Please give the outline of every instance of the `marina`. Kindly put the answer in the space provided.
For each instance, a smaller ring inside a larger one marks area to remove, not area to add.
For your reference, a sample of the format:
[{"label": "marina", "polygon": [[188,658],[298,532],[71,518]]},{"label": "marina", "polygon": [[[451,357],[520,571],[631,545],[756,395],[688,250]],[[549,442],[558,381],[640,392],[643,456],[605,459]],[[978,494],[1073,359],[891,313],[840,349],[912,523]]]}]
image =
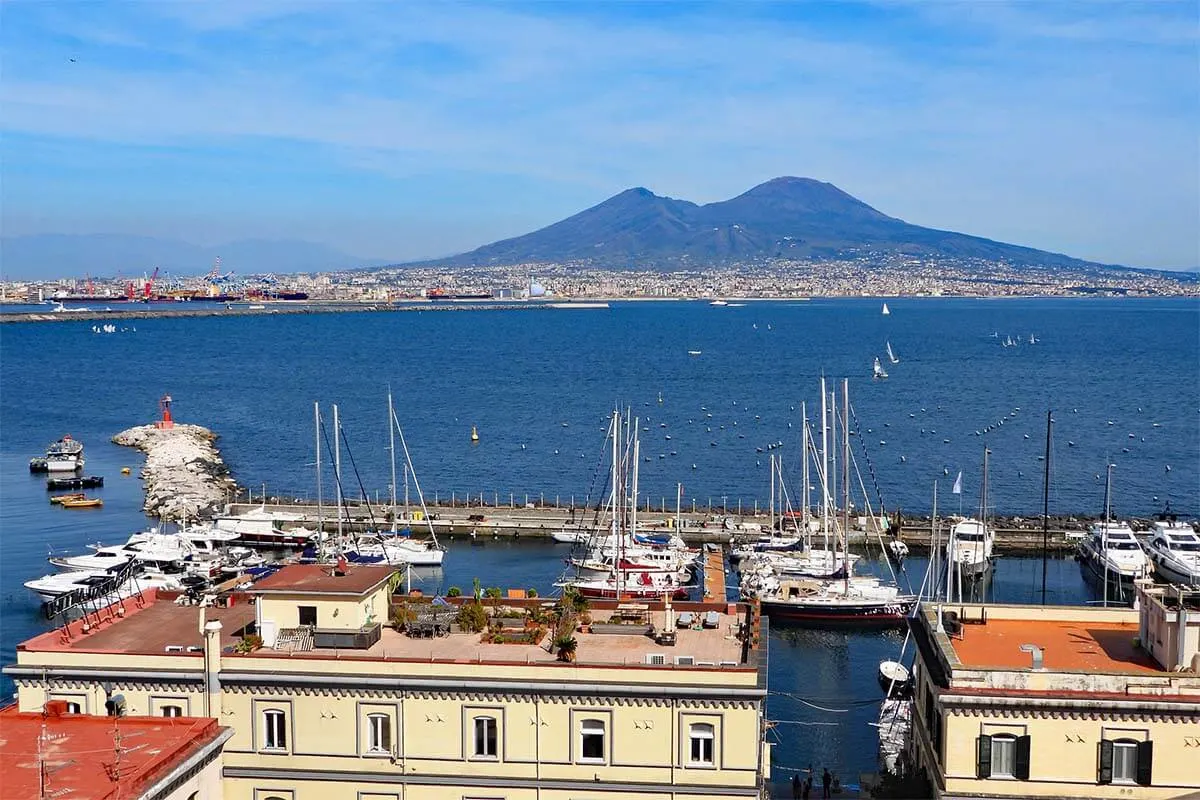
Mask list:
[{"label": "marina", "polygon": [[[103,499],[103,508],[65,512],[48,502],[45,474],[0,484],[5,530],[38,531],[37,538],[7,534],[1,573],[10,591],[2,635],[6,651],[50,625],[40,607],[43,598],[19,585],[67,565],[95,568],[89,558],[119,557],[132,538],[160,525],[144,516],[150,497],[167,518],[160,532],[235,536],[212,545],[222,558],[196,555],[182,573],[161,561],[100,596],[151,588],[187,594],[193,574],[213,588],[241,575],[266,575],[280,556],[300,560],[318,535],[361,540],[357,555],[395,562],[401,581],[430,597],[496,590],[556,597],[571,557],[597,561],[620,557],[612,543],[596,540],[591,553],[576,557],[554,534],[591,529],[592,517],[610,501],[609,468],[597,464],[612,401],[578,401],[591,380],[572,349],[552,344],[567,333],[565,316],[592,335],[634,323],[652,331],[664,315],[704,313],[711,307],[655,303],[632,310],[615,303],[605,314],[535,316],[553,331],[548,348],[527,357],[521,353],[529,315],[489,315],[489,350],[451,315],[429,315],[404,333],[415,347],[432,347],[425,335],[470,341],[461,363],[408,373],[428,385],[398,390],[396,408],[416,470],[407,469],[400,442],[389,446],[383,381],[373,360],[354,356],[346,337],[381,335],[375,314],[216,319],[213,325],[291,325],[317,348],[293,360],[231,358],[185,336],[185,320],[148,320],[133,337],[83,335],[89,360],[145,361],[164,347],[180,356],[164,361],[151,386],[130,371],[80,377],[87,388],[54,386],[46,401],[53,420],[28,432],[10,423],[20,412],[4,397],[4,475],[28,473],[28,460],[65,429],[87,444],[87,476],[104,479],[102,487],[55,490]],[[1186,435],[1168,447],[1152,430],[1186,431],[1185,420],[1139,396],[1126,411],[1091,408],[1056,385],[1066,409],[1054,413],[1063,441],[1055,451],[1050,519],[1043,530],[1039,419],[1006,406],[1037,407],[1029,396],[966,414],[931,379],[928,342],[891,333],[889,344],[902,359],[885,383],[862,378],[863,353],[830,356],[851,374],[851,412],[839,418],[836,477],[841,488],[845,440],[861,470],[870,510],[857,483],[849,516],[840,492],[833,506],[848,545],[778,551],[774,568],[830,573],[849,560],[855,589],[892,581],[880,543],[901,542],[909,552],[891,564],[903,592],[916,592],[952,527],[944,507],[934,530],[927,496],[935,478],[956,513],[951,483],[964,470],[963,505],[976,506],[980,442],[972,432],[997,422],[990,434],[988,527],[993,534],[993,567],[964,588],[963,596],[1001,603],[1037,603],[1044,568],[1049,603],[1092,605],[1101,594],[1072,555],[1101,510],[1104,482],[1093,477],[1095,453],[1109,440],[1108,418],[1147,436],[1144,444],[1118,428],[1111,438],[1132,451],[1113,477],[1114,513],[1147,547],[1168,496],[1180,522],[1194,518]],[[700,551],[683,603],[736,599],[745,561],[730,561],[731,552],[796,546],[806,505],[819,521],[820,480],[801,475],[801,402],[816,395],[816,378],[802,381],[784,397],[765,391],[724,342],[690,333],[669,350],[673,370],[702,369],[694,386],[661,376],[649,359],[634,378],[617,378],[640,435],[636,534]],[[776,614],[765,634],[770,644],[768,717],[807,725],[780,725],[773,758],[778,780],[812,761],[833,766],[849,785],[875,769],[879,714],[878,664],[897,658],[904,632],[893,628],[817,627]],[[444,549],[440,565],[408,565],[389,548],[393,529],[422,541],[433,532]],[[778,308],[755,329],[743,323],[720,334],[748,353],[790,327]],[[339,401],[341,478],[336,477],[330,407],[322,402],[328,439],[314,460],[313,399]],[[265,389],[265,399],[197,377],[207,369]],[[659,552],[629,540],[627,556],[646,573]],[[170,390],[173,431],[195,433],[163,439],[161,394]],[[236,328],[220,331],[241,354],[252,354],[261,330],[239,341]],[[499,417],[487,397],[520,391],[521,402]],[[112,444],[113,433],[135,429],[138,449]],[[71,326],[36,326],[48,347]],[[1062,339],[1052,325],[1038,324],[1041,347]],[[914,311],[895,300],[888,321],[908,318]],[[796,698],[848,712],[836,717],[812,709]],[[769,492],[773,457],[784,484]],[[877,302],[854,313],[880,320]],[[989,330],[980,334],[981,348],[993,348]],[[411,484],[419,475],[424,507]],[[78,412],[84,399],[95,415]]]}]

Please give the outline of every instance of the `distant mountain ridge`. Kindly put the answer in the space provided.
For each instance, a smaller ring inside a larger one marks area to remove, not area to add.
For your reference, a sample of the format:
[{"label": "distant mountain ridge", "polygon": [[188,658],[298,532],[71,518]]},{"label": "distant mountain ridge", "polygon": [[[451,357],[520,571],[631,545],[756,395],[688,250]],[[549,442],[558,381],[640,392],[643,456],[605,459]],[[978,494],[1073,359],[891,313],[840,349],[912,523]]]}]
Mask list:
[{"label": "distant mountain ridge", "polygon": [[703,205],[661,196],[641,187],[623,191],[597,205],[537,231],[489,244],[457,256],[422,263],[481,266],[539,262],[587,261],[611,267],[678,264],[709,265],[773,257],[826,260],[871,250],[918,256],[980,258],[1027,266],[1106,267],[1064,255],[959,233],[922,227],[888,216],[829,183],[807,178],[779,177],[759,185],[732,199]]},{"label": "distant mountain ridge", "polygon": [[240,274],[312,272],[384,265],[387,261],[358,258],[323,244],[298,240],[243,239],[211,247],[197,245],[180,240],[117,234],[39,234],[3,238],[0,242],[0,275],[7,279],[49,279],[89,274],[93,276],[138,275],[158,267],[172,275],[195,275],[207,272],[218,255],[222,260],[222,269]]}]

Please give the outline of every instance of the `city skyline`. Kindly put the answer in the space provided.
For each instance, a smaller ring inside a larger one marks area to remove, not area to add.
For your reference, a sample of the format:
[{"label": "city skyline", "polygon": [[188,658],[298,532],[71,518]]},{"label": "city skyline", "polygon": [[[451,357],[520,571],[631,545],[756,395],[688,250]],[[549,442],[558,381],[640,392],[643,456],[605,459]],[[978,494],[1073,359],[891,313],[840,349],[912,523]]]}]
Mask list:
[{"label": "city skyline", "polygon": [[760,180],[791,174],[826,180],[900,219],[1103,262],[1158,268],[1195,268],[1200,192],[1195,182],[1200,105],[1194,92],[1197,32],[1192,6],[1181,3],[1031,6],[1024,4],[614,4],[395,5],[276,3],[198,4],[8,4],[4,10],[4,103],[3,224],[5,235],[114,233],[179,239],[205,246],[242,238],[307,239],[371,260],[404,261],[449,255],[550,224],[632,186],[703,203],[723,199]]}]

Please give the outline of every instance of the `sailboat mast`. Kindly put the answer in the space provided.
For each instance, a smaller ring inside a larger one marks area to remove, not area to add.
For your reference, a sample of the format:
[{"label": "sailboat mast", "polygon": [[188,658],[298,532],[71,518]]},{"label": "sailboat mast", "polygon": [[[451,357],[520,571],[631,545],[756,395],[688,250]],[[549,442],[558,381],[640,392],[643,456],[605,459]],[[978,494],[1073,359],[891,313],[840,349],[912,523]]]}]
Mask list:
[{"label": "sailboat mast", "polygon": [[1042,570],[1042,585],[1041,590],[1043,607],[1046,603],[1048,551],[1048,512],[1049,490],[1050,462],[1051,454],[1050,450],[1051,438],[1052,411],[1048,410],[1047,414],[1044,462],[1043,525]]},{"label": "sailboat mast", "polygon": [[394,414],[392,393],[389,386],[387,397],[388,406],[389,449],[391,465],[391,531],[394,535],[397,530],[396,523],[397,489],[395,448],[395,432],[393,421]]},{"label": "sailboat mast", "polygon": [[321,467],[321,423],[319,407],[319,401],[314,401],[314,419],[316,463],[317,516],[318,532],[317,537],[318,543],[322,542],[324,537],[323,526],[322,472]]},{"label": "sailboat mast", "polygon": [[634,419],[632,478],[629,529],[630,538],[637,533],[637,525],[638,479],[639,475],[640,441],[637,432],[638,419]]},{"label": "sailboat mast", "polygon": [[822,460],[821,479],[823,488],[821,505],[822,515],[822,526],[825,550],[829,550],[829,526],[828,447],[827,397],[825,379],[822,375],[821,382],[821,448]]},{"label": "sailboat mast", "polygon": [[775,522],[775,466],[776,466],[774,453],[770,453],[769,458],[770,486],[769,505],[769,525],[770,535],[774,538],[776,529]]},{"label": "sailboat mast", "polygon": [[343,533],[343,521],[342,517],[343,499],[340,465],[340,427],[338,411],[338,406],[333,404],[333,419],[335,446],[335,473],[337,504],[337,533],[340,547]]},{"label": "sailboat mast", "polygon": [[675,522],[676,534],[681,536],[681,512],[682,486],[682,482],[677,482],[677,496]]},{"label": "sailboat mast", "polygon": [[850,452],[848,418],[849,414],[848,385],[848,379],[844,378],[843,383],[842,443],[843,449],[843,545],[845,585],[848,594],[850,564],[849,559],[849,544],[848,540],[849,530],[850,504],[850,479],[849,474]]},{"label": "sailboat mast", "polygon": [[808,526],[810,513],[810,490],[808,429],[807,424],[806,403],[802,400],[802,471],[803,493],[803,512],[802,516],[806,537],[809,530]]},{"label": "sailboat mast", "polygon": [[938,483],[935,479],[933,486],[933,500],[931,522],[931,564],[929,568],[930,582],[930,597],[936,596],[936,577],[939,573],[938,568],[938,550],[940,542],[938,527],[937,507],[938,489]]},{"label": "sailboat mast", "polygon": [[1106,457],[1106,475],[1104,521],[1102,528],[1101,563],[1104,574],[1103,597],[1103,606],[1107,608],[1108,598],[1108,587],[1109,559],[1107,545],[1107,539],[1111,515],[1111,478],[1113,465],[1110,458]]},{"label": "sailboat mast", "polygon": [[612,490],[610,532],[610,537],[616,547],[617,557],[617,567],[615,571],[616,591],[616,597],[620,601],[621,591],[621,574],[619,566],[623,550],[620,537],[618,515],[620,511],[618,500],[620,490],[618,476],[618,454],[620,431],[620,413],[618,409],[614,409],[612,427],[612,472],[611,476]]}]

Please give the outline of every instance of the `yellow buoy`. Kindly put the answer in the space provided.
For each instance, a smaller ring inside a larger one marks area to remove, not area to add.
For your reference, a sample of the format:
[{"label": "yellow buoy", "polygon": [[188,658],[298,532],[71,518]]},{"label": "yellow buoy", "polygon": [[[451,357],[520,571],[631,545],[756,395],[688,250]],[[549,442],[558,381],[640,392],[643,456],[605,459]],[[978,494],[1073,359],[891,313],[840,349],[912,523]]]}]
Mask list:
[{"label": "yellow buoy", "polygon": [[120,471],[122,475],[127,475],[131,474],[131,469],[128,467],[123,467]]},{"label": "yellow buoy", "polygon": [[470,438],[471,442],[476,443],[479,441],[479,436],[476,427],[472,426],[471,436]]}]

